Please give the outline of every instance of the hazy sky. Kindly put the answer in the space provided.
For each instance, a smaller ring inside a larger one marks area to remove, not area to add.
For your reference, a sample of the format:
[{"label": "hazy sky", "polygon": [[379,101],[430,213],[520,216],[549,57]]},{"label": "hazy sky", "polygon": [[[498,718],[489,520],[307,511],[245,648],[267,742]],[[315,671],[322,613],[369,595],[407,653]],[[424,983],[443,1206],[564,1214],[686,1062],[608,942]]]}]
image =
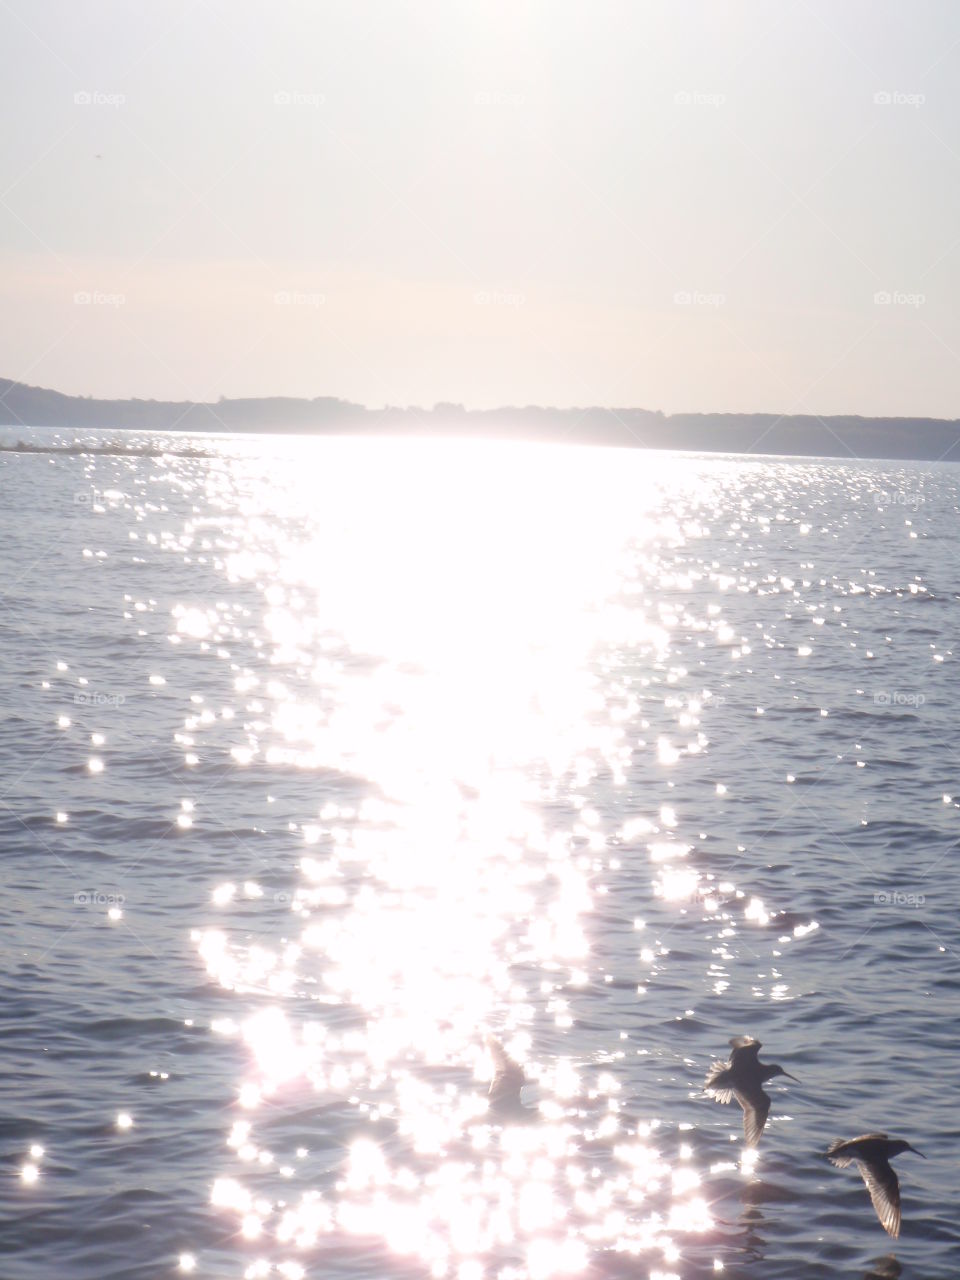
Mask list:
[{"label": "hazy sky", "polygon": [[0,375],[79,394],[189,399],[268,394],[341,396],[371,404],[608,404],[679,410],[960,415],[960,5],[953,0],[670,0],[613,4],[607,0],[302,0],[0,0],[3,118],[0,134]]}]

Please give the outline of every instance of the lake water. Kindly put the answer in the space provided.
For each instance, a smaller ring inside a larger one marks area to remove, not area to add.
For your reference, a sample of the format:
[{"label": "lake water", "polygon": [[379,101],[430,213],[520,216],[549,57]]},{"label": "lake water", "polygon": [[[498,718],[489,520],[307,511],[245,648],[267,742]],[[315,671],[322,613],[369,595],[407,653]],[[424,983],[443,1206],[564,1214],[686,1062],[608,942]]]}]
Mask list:
[{"label": "lake water", "polygon": [[[957,1277],[959,1263],[957,1011],[960,1003],[958,676],[960,470],[953,466],[736,458],[475,443],[168,436],[160,444],[209,450],[210,457],[0,454],[2,773],[0,1269],[5,1280],[225,1277],[547,1280],[551,1277]],[[702,1096],[704,1072],[744,1032],[802,1081],[771,1084],[772,1114],[755,1160],[743,1160],[741,1113]],[[900,1156],[904,1227],[898,1242],[884,1235],[855,1170],[836,1170],[819,1155],[831,1140],[876,1129],[909,1139],[928,1157]],[[485,1110],[491,1032],[525,1065],[530,1123],[502,1125]],[[52,443],[55,432],[4,432]]]}]

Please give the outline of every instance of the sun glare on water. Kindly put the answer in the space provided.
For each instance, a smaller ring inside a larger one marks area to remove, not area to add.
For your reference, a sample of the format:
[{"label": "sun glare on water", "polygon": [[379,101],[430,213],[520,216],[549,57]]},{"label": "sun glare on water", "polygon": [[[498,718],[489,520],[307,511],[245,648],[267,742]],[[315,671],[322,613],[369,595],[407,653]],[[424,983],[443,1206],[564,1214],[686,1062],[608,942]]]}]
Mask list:
[{"label": "sun glare on water", "polygon": [[[596,1249],[643,1257],[674,1270],[685,1244],[713,1226],[698,1172],[679,1160],[655,1118],[639,1116],[620,1099],[616,1076],[578,1060],[566,990],[604,980],[592,962],[599,872],[642,857],[654,896],[676,912],[693,905],[724,923],[729,938],[737,927],[727,905],[737,899],[732,884],[706,892],[669,804],[644,817],[597,811],[587,793],[597,776],[622,787],[637,743],[639,670],[657,668],[676,709],[675,733],[647,745],[665,775],[705,746],[698,701],[669,693],[683,674],[668,658],[671,632],[681,618],[649,600],[649,541],[681,543],[693,531],[664,509],[670,459],[655,467],[608,465],[611,454],[412,442],[319,450],[316,469],[246,467],[209,472],[208,505],[244,516],[208,521],[183,536],[219,537],[227,581],[257,588],[262,602],[258,664],[237,668],[230,715],[189,716],[183,743],[195,755],[205,735],[225,725],[235,769],[320,771],[317,806],[291,825],[290,867],[297,872],[273,943],[232,930],[230,913],[246,900],[271,901],[230,881],[211,887],[210,919],[193,937],[212,981],[241,994],[256,1010],[237,1024],[222,1018],[217,1029],[243,1043],[248,1069],[238,1081],[227,1168],[213,1188],[213,1205],[283,1271],[321,1240],[371,1238],[396,1257],[417,1258],[431,1277],[533,1279],[584,1273]],[[353,1136],[326,1178],[257,1137],[263,1121],[316,1105],[340,1109],[340,1126]],[[483,1042],[494,1031],[525,1069],[527,1111],[507,1123],[490,1111],[485,1091],[493,1067]],[[196,603],[173,612],[180,641],[227,650],[232,620]],[[597,672],[613,653],[630,654],[634,669],[612,711],[598,689]],[[683,620],[729,645],[720,611]],[[637,947],[637,963],[653,976],[667,949]],[[746,918],[756,926],[768,918],[753,899]]]}]

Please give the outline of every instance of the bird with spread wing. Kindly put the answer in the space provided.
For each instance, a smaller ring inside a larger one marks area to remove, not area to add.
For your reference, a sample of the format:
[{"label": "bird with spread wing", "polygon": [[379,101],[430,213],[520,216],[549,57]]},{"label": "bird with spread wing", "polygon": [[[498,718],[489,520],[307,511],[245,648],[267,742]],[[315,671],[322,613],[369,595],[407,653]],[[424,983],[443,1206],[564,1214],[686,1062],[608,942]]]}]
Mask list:
[{"label": "bird with spread wing", "polygon": [[508,1054],[501,1041],[495,1035],[489,1034],[484,1039],[494,1067],[494,1074],[488,1089],[488,1099],[491,1112],[501,1118],[529,1119],[533,1110],[524,1106],[521,1099],[521,1089],[529,1081],[522,1067]]},{"label": "bird with spread wing", "polygon": [[737,1102],[743,1110],[745,1143],[749,1147],[756,1146],[764,1129],[772,1101],[761,1086],[774,1076],[783,1075],[792,1080],[797,1080],[777,1064],[764,1064],[759,1061],[760,1042],[748,1035],[730,1039],[731,1053],[728,1062],[714,1061],[704,1083],[705,1090],[721,1103]]},{"label": "bird with spread wing", "polygon": [[889,1162],[892,1157],[908,1150],[926,1158],[905,1140],[892,1139],[883,1133],[870,1133],[853,1139],[834,1141],[826,1152],[827,1158],[838,1167],[844,1168],[855,1162],[870,1195],[872,1203],[880,1222],[889,1235],[895,1238],[899,1236],[901,1224],[901,1203],[899,1180]]}]

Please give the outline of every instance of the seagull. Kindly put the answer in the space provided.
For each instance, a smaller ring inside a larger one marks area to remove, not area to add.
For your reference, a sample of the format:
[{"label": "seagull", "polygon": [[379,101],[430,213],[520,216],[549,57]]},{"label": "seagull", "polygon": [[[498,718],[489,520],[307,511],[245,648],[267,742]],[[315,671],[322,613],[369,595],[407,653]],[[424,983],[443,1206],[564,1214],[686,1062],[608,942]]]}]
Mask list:
[{"label": "seagull", "polygon": [[908,1150],[926,1158],[905,1140],[889,1138],[885,1133],[871,1133],[848,1140],[839,1140],[832,1143],[825,1154],[835,1166],[845,1168],[854,1160],[865,1183],[880,1222],[889,1235],[895,1238],[899,1236],[901,1224],[901,1206],[899,1181],[889,1162],[892,1157]]},{"label": "seagull", "polygon": [[728,1103],[735,1099],[744,1111],[744,1134],[747,1147],[756,1146],[764,1129],[771,1103],[761,1084],[778,1075],[800,1082],[777,1064],[761,1064],[758,1058],[761,1043],[748,1035],[730,1039],[731,1052],[729,1062],[714,1061],[705,1081],[704,1088],[722,1103]]},{"label": "seagull", "polygon": [[523,1106],[521,1099],[521,1087],[528,1082],[522,1067],[508,1055],[501,1041],[493,1035],[486,1035],[486,1045],[494,1064],[495,1070],[488,1092],[490,1110],[502,1117],[529,1115],[530,1109]]}]

